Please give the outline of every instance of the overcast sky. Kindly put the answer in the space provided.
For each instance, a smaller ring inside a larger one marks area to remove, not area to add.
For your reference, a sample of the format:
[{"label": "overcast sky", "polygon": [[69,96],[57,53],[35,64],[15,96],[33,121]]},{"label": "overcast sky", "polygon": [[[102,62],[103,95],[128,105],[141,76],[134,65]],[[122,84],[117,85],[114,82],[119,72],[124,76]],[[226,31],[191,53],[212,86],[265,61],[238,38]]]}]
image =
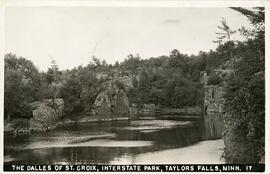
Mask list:
[{"label": "overcast sky", "polygon": [[116,60],[121,61],[130,53],[134,54],[139,53],[142,58],[146,58],[169,54],[172,49],[179,49],[181,53],[188,54],[198,54],[199,50],[208,51],[218,46],[211,41],[216,39],[215,32],[218,32],[217,25],[220,25],[220,19],[224,17],[232,29],[237,29],[243,26],[249,26],[247,19],[238,13],[228,8],[176,8],[124,7],[120,8],[112,7],[6,7],[5,24],[5,53],[12,52],[18,56],[22,56],[33,61],[39,70],[46,70],[50,66],[51,56],[56,61],[60,69],[69,69],[79,65],[86,65],[90,60],[91,55],[95,54],[98,58],[103,59],[110,63],[114,63]]}]

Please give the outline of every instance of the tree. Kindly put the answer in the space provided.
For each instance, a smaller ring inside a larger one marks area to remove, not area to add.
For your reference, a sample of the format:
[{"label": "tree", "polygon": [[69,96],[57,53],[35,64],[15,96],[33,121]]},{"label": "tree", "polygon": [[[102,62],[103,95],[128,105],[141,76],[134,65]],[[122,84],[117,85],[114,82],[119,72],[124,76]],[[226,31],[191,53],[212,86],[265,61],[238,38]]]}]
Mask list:
[{"label": "tree", "polygon": [[174,57],[175,58],[180,57],[181,54],[180,54],[179,50],[175,49],[173,49],[170,53],[170,57]]},{"label": "tree", "polygon": [[239,12],[243,15],[246,16],[254,27],[260,30],[264,30],[264,24],[263,26],[265,19],[265,8],[263,7],[256,7],[252,9],[254,10],[250,10],[240,7],[232,7],[230,8]]},{"label": "tree", "polygon": [[46,78],[49,85],[50,83],[50,86],[53,82],[56,83],[59,81],[60,74],[61,74],[59,70],[58,65],[57,65],[55,60],[53,58],[51,62],[51,67],[49,68],[48,69],[46,76]]},{"label": "tree", "polygon": [[237,49],[237,57],[239,57],[239,61],[234,64],[235,73],[231,75],[226,86],[225,95],[225,127],[224,138],[225,146],[224,155],[227,163],[244,163],[248,164],[253,163],[258,163],[264,155],[265,141],[265,71],[264,67],[265,57],[264,51],[265,47],[264,40],[264,18],[263,9],[254,9],[254,11],[238,8],[233,8],[246,16],[255,27],[256,29],[252,30],[254,38],[249,38],[245,41],[238,44]]},{"label": "tree", "polygon": [[135,56],[131,54],[129,54],[126,59],[122,62],[120,66],[121,66],[121,70],[122,69],[125,71],[129,71],[134,74],[135,72],[136,74],[137,70],[140,66],[143,61],[142,61],[140,56],[138,55],[140,54],[135,55]]},{"label": "tree", "polygon": [[[236,30],[232,30],[228,25],[225,19],[226,18],[222,18],[220,22],[221,22],[221,26],[218,26],[218,27],[221,31],[222,32],[217,32],[215,33],[219,36],[217,36],[217,41],[212,41],[215,43],[219,43],[217,44],[221,45],[222,41],[223,43],[226,37],[228,42],[228,45],[232,45],[229,43],[232,43],[231,39],[231,35],[235,34],[236,32]],[[230,57],[232,61],[233,59],[232,48],[229,49],[230,53]]]},{"label": "tree", "polygon": [[91,111],[92,107],[93,104],[100,90],[101,83],[100,85],[100,83],[96,78],[94,70],[89,66],[85,66],[87,67],[80,67],[72,69],[68,74],[67,79],[66,77],[65,82],[61,90],[61,96],[64,100],[65,104],[64,112],[65,116],[69,116],[78,115],[78,113],[87,113]]},{"label": "tree", "polygon": [[226,37],[230,43],[231,39],[231,35],[235,34],[236,32],[236,30],[232,30],[228,25],[225,19],[226,18],[222,18],[220,22],[221,22],[221,26],[218,26],[218,28],[222,31],[220,32],[216,32],[217,36],[218,34],[217,39],[218,39],[217,41],[213,41],[214,43],[218,43],[221,44],[224,40]]},{"label": "tree", "polygon": [[119,65],[119,61],[116,61],[114,65],[117,69],[118,68],[120,64]]},{"label": "tree", "polygon": [[75,76],[71,76],[70,78],[66,80],[66,82],[63,87],[61,91],[61,96],[63,99],[65,103],[64,113],[66,117],[67,116],[71,115],[77,112],[78,113],[80,113],[83,109],[83,107],[81,103],[82,102],[80,97],[82,90],[81,85],[79,79]]},{"label": "tree", "polygon": [[101,64],[101,60],[99,59],[95,56],[93,56],[92,58],[92,62],[93,61],[95,66],[100,66]]},{"label": "tree", "polygon": [[180,71],[185,74],[188,73],[189,65],[187,63],[187,56],[182,54],[176,49],[175,49],[170,52],[170,58],[168,62],[168,66],[170,67],[172,71]]},{"label": "tree", "polygon": [[4,89],[4,115],[7,120],[11,120],[15,118],[27,118],[31,117],[31,108],[29,104],[34,101],[37,97],[37,92],[40,83],[39,79],[39,75],[38,71],[31,61],[27,60],[23,57],[17,58],[17,56],[9,53],[5,55],[5,66]]},{"label": "tree", "polygon": [[60,77],[61,75],[61,71],[59,71],[58,65],[57,65],[55,60],[52,59],[51,64],[51,66],[48,70],[46,74],[46,77],[48,84],[49,99],[50,98],[56,99],[55,98],[59,97],[61,88],[61,81]]},{"label": "tree", "polygon": [[106,66],[104,67],[108,66],[108,64],[104,58],[102,61],[102,66]]}]

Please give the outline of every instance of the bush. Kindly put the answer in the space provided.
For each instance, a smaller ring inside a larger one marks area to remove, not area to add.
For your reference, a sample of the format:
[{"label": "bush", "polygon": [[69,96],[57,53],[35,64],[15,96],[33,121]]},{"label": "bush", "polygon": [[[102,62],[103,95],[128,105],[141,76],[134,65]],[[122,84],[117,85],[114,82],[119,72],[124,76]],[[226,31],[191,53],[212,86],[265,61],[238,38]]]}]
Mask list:
[{"label": "bush", "polygon": [[243,164],[259,163],[264,154],[265,140],[265,81],[264,72],[265,74],[264,65],[264,57],[257,56],[258,52],[256,52],[258,47],[254,45],[254,42],[248,42],[240,47],[238,54],[242,57],[242,60],[235,64],[235,73],[231,75],[226,86],[225,93],[225,132],[224,136],[225,148],[224,154],[226,163],[245,163]]}]

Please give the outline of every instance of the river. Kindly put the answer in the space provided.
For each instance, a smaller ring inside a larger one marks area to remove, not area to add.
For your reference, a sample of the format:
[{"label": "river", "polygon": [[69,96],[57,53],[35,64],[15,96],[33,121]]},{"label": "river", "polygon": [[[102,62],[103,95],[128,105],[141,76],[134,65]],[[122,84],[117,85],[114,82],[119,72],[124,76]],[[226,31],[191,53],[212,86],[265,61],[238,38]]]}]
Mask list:
[{"label": "river", "polygon": [[201,119],[195,119],[189,120],[176,117],[143,117],[142,119],[129,121],[120,121],[93,123],[78,123],[63,126],[48,132],[14,136],[9,135],[5,135],[4,140],[4,164],[88,164],[92,163],[99,164],[130,164],[151,162],[156,156],[168,154],[169,163],[179,163],[178,158],[185,158],[180,156],[176,158],[172,150],[181,150],[188,153],[190,147],[196,146],[204,139],[203,128]]}]

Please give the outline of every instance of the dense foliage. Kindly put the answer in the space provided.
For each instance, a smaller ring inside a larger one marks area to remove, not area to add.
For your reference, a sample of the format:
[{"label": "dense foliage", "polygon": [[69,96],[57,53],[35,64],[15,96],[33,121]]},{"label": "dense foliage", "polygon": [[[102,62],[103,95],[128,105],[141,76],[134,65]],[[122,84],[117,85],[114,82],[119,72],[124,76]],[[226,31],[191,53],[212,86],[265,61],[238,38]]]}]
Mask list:
[{"label": "dense foliage", "polygon": [[211,73],[209,76],[208,80],[207,85],[217,85],[221,84],[222,80],[220,76],[215,73]]},{"label": "dense foliage", "polygon": [[[60,71],[55,61],[53,61],[51,66],[47,72],[38,72],[32,62],[23,58],[18,58],[12,54],[5,55],[5,116],[9,115],[11,118],[22,117],[31,117],[29,104],[34,101],[52,98],[63,98],[65,103],[64,113],[66,116],[84,114],[89,113],[98,94],[102,89],[102,83],[110,79],[126,76],[132,78],[134,88],[128,89],[127,93],[131,104],[143,105],[153,103],[161,107],[176,108],[182,108],[188,106],[203,106],[203,87],[200,81],[201,71],[210,71],[223,63],[226,59],[218,58],[219,54],[216,50],[208,53],[202,52],[197,56],[193,55],[189,56],[180,53],[177,49],[173,49],[169,56],[162,56],[154,58],[143,59],[138,55],[128,55],[126,59],[122,62],[117,62],[113,65],[108,65],[104,60],[102,61],[95,57],[93,57],[91,62],[86,66],[81,66],[68,70]],[[226,49],[225,45],[219,45],[218,50]]]},{"label": "dense foliage", "polygon": [[[198,74],[192,74],[194,72],[189,69],[189,64],[193,63],[191,59],[187,55],[183,55],[177,50],[173,50],[170,56],[163,56],[156,58],[151,58],[147,60],[140,60],[141,68],[138,73],[139,77],[139,85],[136,87],[128,91],[128,95],[132,102],[137,104],[152,103],[163,107],[176,108],[181,108],[187,106],[202,105],[202,87],[199,82],[199,72],[202,70],[198,70]],[[189,79],[190,76],[193,76],[194,81]],[[127,63],[126,61],[122,64],[124,65]]]},{"label": "dense foliage", "polygon": [[245,15],[248,16],[255,28],[254,30],[250,31],[245,42],[238,43],[237,47],[237,51],[234,56],[236,60],[234,64],[234,73],[231,74],[226,87],[225,102],[225,132],[224,136],[225,144],[225,158],[227,163],[258,163],[264,154],[265,134],[265,65],[265,56],[264,52],[265,48],[264,43],[264,10],[261,8],[254,11],[249,11],[240,8],[239,11]]},{"label": "dense foliage", "polygon": [[6,54],[5,57],[5,74],[4,93],[5,97],[4,98],[4,115],[6,119],[14,118],[19,117],[30,117],[31,113],[31,109],[29,105],[31,102],[38,99],[38,95],[35,95],[38,90],[39,84],[39,76],[38,71],[35,67],[32,62],[21,57],[19,58],[12,54]]},{"label": "dense foliage", "polygon": [[100,90],[100,85],[102,81],[97,80],[94,70],[88,66],[86,67],[81,67],[75,68],[70,71],[66,71],[66,76],[64,79],[63,85],[61,91],[61,95],[60,95],[64,100],[66,106],[64,110],[66,115],[71,115],[85,112],[90,111],[97,95]]}]

